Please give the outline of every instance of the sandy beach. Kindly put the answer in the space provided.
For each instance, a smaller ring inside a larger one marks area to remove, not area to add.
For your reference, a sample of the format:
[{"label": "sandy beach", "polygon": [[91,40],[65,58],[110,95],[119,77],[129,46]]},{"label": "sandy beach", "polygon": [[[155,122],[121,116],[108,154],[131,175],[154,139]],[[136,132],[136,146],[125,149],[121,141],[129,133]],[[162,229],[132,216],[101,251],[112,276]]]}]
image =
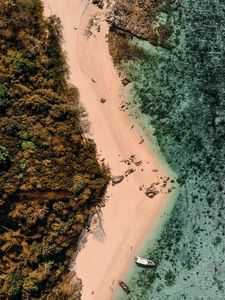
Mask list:
[{"label": "sandy beach", "polygon": [[[137,254],[137,250],[141,243],[157,223],[165,208],[169,183],[163,188],[163,181],[167,176],[156,156],[147,143],[142,141],[143,135],[128,115],[128,112],[120,109],[124,99],[124,88],[112,62],[108,49],[106,35],[108,31],[108,26],[104,19],[104,12],[91,4],[86,0],[47,0],[45,4],[45,15],[56,14],[62,20],[64,39],[64,48],[67,53],[70,72],[70,82],[78,87],[80,92],[80,99],[86,109],[90,123],[90,135],[95,141],[100,159],[104,159],[110,167],[112,175],[122,175],[129,173],[129,168],[133,171],[120,183],[114,186],[110,185],[107,191],[108,200],[102,209],[101,218],[101,224],[96,220],[86,242],[77,256],[74,267],[78,277],[82,279],[83,285],[82,300],[108,300],[112,298],[117,285],[117,280],[122,279],[129,265]],[[153,199],[147,197],[141,187],[148,187],[153,183],[158,183],[157,188],[159,192]],[[94,17],[94,26],[90,26],[90,20]],[[105,103],[101,103],[100,98],[106,99]]]}]

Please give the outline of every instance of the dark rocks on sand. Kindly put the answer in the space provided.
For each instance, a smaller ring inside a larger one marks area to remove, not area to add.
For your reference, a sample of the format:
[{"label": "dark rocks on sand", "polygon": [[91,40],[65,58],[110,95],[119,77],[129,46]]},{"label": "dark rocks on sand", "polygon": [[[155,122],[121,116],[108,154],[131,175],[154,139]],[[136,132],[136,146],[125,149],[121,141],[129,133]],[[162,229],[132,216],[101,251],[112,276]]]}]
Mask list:
[{"label": "dark rocks on sand", "polygon": [[144,143],[144,139],[142,138],[139,143],[139,144],[143,144]]},{"label": "dark rocks on sand", "polygon": [[122,175],[118,176],[112,176],[111,178],[112,182],[112,186],[113,185],[120,183],[124,178],[124,176]]},{"label": "dark rocks on sand", "polygon": [[123,86],[129,85],[128,84],[132,81],[127,78],[123,78],[122,81]]},{"label": "dark rocks on sand", "polygon": [[146,189],[145,193],[147,197],[152,198],[156,196],[156,195],[160,192],[156,190],[154,186],[154,184],[153,184],[148,188]]},{"label": "dark rocks on sand", "polygon": [[92,2],[93,4],[98,6],[98,8],[102,9],[104,6],[103,0],[92,0]]},{"label": "dark rocks on sand", "polygon": [[135,169],[132,168],[128,169],[125,173],[125,175],[126,177],[135,171]]}]

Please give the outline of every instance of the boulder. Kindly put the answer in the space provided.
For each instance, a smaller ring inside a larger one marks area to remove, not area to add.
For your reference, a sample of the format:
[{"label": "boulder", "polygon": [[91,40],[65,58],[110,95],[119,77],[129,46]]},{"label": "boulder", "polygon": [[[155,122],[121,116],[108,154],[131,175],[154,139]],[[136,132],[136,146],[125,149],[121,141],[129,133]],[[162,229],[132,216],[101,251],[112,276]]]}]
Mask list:
[{"label": "boulder", "polygon": [[106,99],[105,98],[101,98],[100,101],[101,103],[105,103],[106,101]]},{"label": "boulder", "polygon": [[124,178],[124,176],[122,175],[118,176],[112,176],[111,178],[112,182],[112,186],[113,185],[120,183]]},{"label": "boulder", "polygon": [[123,78],[122,81],[123,86],[129,85],[128,84],[132,81],[127,78]]},{"label": "boulder", "polygon": [[156,196],[159,192],[160,191],[158,191],[154,188],[154,184],[153,184],[148,188],[146,189],[145,193],[147,197],[152,198]]}]

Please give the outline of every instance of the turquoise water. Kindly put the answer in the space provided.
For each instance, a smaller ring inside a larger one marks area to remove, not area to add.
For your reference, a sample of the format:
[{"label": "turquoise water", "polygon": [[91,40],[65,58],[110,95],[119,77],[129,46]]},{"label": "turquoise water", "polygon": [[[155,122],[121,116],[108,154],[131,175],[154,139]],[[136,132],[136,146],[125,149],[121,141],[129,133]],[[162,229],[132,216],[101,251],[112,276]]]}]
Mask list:
[{"label": "turquoise water", "polygon": [[147,43],[138,42],[147,52],[149,57],[147,61],[130,63],[129,67],[132,73],[136,74],[134,87],[132,92],[135,104],[149,121],[160,146],[169,164],[178,175],[178,181],[181,187],[179,195],[175,205],[154,246],[146,250],[146,256],[154,260],[157,264],[157,268],[153,270],[136,268],[129,280],[129,285],[133,288],[130,296],[120,296],[119,300],[165,300],[198,300],[225,299],[225,184],[225,36],[225,1],[213,0],[181,0],[181,6],[176,10],[163,12],[157,17],[157,21],[172,25],[174,31],[169,43],[174,47],[167,49],[153,46]]}]

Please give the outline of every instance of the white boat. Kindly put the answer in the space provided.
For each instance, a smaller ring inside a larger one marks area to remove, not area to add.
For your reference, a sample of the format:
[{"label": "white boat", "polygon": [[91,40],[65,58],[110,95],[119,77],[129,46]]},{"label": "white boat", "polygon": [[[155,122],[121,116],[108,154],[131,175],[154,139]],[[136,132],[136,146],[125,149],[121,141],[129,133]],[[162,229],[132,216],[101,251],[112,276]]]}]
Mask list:
[{"label": "white boat", "polygon": [[152,261],[145,258],[144,258],[137,256],[136,258],[135,256],[135,260],[134,258],[136,264],[141,266],[150,267],[154,267],[155,265],[156,264]]}]

